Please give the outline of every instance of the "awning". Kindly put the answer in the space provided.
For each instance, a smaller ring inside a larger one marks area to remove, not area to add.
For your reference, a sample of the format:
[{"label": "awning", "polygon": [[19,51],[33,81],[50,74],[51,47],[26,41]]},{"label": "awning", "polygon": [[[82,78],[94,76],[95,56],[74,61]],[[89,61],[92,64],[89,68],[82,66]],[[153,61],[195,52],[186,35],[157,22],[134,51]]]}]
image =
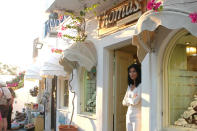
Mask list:
[{"label": "awning", "polygon": [[[87,0],[80,1],[78,0],[54,0],[54,2],[49,3],[51,4],[46,11],[49,12],[53,12],[54,10],[58,10],[62,11],[64,10],[70,12],[74,12],[72,13],[80,15],[80,11],[85,9],[83,8],[86,7],[90,7],[94,4],[99,4],[99,6],[93,10],[95,11],[95,12],[99,14],[105,10],[109,9],[111,6],[112,4],[113,6],[114,1],[109,0],[103,1],[105,0],[100,1],[102,0],[91,0],[93,1]],[[88,12],[88,16],[91,15],[89,16],[94,16],[94,15],[93,11],[89,11],[91,12]],[[117,2],[116,0],[116,4],[117,4],[124,1],[125,0],[120,0]],[[86,15],[87,17],[87,14]]]},{"label": "awning", "polygon": [[40,75],[46,77],[61,76],[65,77],[67,73],[64,71],[64,67],[63,66],[59,64],[59,61],[61,57],[61,54],[56,53],[53,53],[49,54],[48,58],[44,60],[44,61],[41,67],[40,71]]},{"label": "awning", "polygon": [[39,65],[35,64],[33,64],[29,66],[26,71],[25,74],[24,78],[28,80],[41,80],[42,79],[40,75],[40,69]]},{"label": "awning", "polygon": [[160,12],[148,11],[141,16],[138,21],[136,25],[135,33],[133,38],[132,41],[133,44],[138,46],[138,57],[140,61],[142,61],[146,54],[151,51],[150,43],[154,38],[154,30],[156,30],[160,25],[165,27],[169,29],[179,29],[184,28],[192,34],[192,35],[197,36],[197,24],[195,23],[191,23],[191,19],[189,18],[189,14],[197,11],[197,1],[191,0],[165,0],[163,4],[164,9]]},{"label": "awning", "polygon": [[92,71],[91,70],[94,65],[95,67],[97,63],[97,53],[96,48],[95,48],[93,43],[90,41],[87,41],[83,42],[79,42],[72,44],[69,48],[64,51],[64,58],[68,60],[68,61],[75,62],[80,66],[85,67],[88,71]]}]

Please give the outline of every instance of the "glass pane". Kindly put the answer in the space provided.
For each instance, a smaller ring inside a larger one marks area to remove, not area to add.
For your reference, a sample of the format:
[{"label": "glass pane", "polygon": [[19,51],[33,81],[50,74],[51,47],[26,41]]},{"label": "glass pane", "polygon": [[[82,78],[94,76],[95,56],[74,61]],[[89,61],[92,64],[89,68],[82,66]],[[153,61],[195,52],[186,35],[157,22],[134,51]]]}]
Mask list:
[{"label": "glass pane", "polygon": [[96,112],[96,68],[94,68],[90,71],[92,72],[86,72],[85,75],[85,112],[89,112],[94,113]]},{"label": "glass pane", "polygon": [[[194,53],[188,51],[188,48],[192,47],[196,48],[197,45],[190,45],[183,43],[179,42],[175,47],[172,52],[169,60],[168,69],[168,82],[169,106],[169,121],[170,125],[174,125],[176,121],[176,125],[183,126],[191,127],[195,125],[195,121],[197,126],[197,119],[191,122],[189,122],[189,119],[194,119],[192,118],[186,118],[185,113],[193,111],[197,113],[197,111],[194,111],[192,106],[191,108],[191,104],[194,100],[194,96],[197,92],[197,56],[196,52],[192,52]],[[183,124],[185,121],[185,124],[181,125],[181,121]]]},{"label": "glass pane", "polygon": [[64,83],[64,93],[63,91],[64,95],[64,105],[62,106],[67,107],[68,107],[69,99],[69,91],[68,84],[68,80],[65,80]]}]

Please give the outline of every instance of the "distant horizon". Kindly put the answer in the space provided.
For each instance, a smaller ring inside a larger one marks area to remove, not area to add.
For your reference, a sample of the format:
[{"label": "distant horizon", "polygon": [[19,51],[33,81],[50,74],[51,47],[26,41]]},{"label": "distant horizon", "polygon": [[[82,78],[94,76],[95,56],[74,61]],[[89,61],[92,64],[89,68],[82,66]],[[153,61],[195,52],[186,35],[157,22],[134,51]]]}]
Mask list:
[{"label": "distant horizon", "polygon": [[16,75],[0,75],[0,82],[4,82],[9,81],[16,77]]},{"label": "distant horizon", "polygon": [[[0,62],[0,75],[12,75],[12,72],[13,74],[14,72],[13,76],[14,74],[18,75],[17,74],[25,70],[23,67],[23,69],[19,66],[11,64],[6,64],[2,62]],[[4,67],[5,65],[9,67]]]}]

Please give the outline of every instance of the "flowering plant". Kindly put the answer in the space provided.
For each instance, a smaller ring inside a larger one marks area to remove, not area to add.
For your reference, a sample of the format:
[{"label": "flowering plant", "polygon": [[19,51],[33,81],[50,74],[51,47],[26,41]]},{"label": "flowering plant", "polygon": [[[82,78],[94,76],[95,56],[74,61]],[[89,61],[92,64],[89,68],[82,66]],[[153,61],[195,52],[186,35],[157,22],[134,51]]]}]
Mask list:
[{"label": "flowering plant", "polygon": [[[63,23],[65,22],[62,23],[60,29],[61,27],[61,31],[59,33],[58,31],[57,37],[60,38],[66,37],[67,38],[72,40],[76,42],[78,41],[81,42],[85,41],[85,40],[87,36],[85,32],[85,27],[86,23],[85,18],[86,14],[96,8],[99,4],[94,4],[89,7],[87,7],[80,11],[80,16],[76,16],[75,14],[66,12],[65,15],[71,16],[70,17],[72,20],[73,21],[68,24]],[[76,31],[77,33],[77,35],[75,36],[70,35],[69,33],[65,34],[61,33],[66,30],[68,29],[71,29]],[[62,17],[58,18],[61,19],[61,18]]]},{"label": "flowering plant", "polygon": [[14,87],[14,89],[18,89],[23,87],[24,85],[24,79],[25,71],[21,72],[14,78],[10,81],[5,82],[7,83],[7,87]]},{"label": "flowering plant", "polygon": [[62,37],[62,33],[60,32],[58,32],[57,35],[58,38],[61,38]]},{"label": "flowering plant", "polygon": [[36,86],[32,89],[30,89],[30,93],[32,97],[36,97],[38,94],[38,87]]},{"label": "flowering plant", "polygon": [[17,81],[16,83],[9,83],[8,82],[7,87],[14,87],[18,86],[18,85]]},{"label": "flowering plant", "polygon": [[197,23],[197,13],[195,11],[194,13],[190,13],[189,16],[191,19],[192,24],[193,23]]},{"label": "flowering plant", "polygon": [[163,7],[161,4],[163,3],[159,2],[156,2],[156,0],[152,0],[148,2],[147,7],[148,10],[154,10],[156,12],[160,11],[164,8]]},{"label": "flowering plant", "polygon": [[51,49],[52,53],[57,53],[61,54],[62,52],[62,50],[61,49],[57,49],[53,48]]}]

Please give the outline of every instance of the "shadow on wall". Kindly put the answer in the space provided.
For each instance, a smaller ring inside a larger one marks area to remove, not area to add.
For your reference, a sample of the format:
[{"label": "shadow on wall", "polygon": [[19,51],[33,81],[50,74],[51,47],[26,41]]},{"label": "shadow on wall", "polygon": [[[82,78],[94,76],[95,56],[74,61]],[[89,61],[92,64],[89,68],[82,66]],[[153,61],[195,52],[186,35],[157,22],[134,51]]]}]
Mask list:
[{"label": "shadow on wall", "polygon": [[93,131],[96,131],[96,126],[92,119],[89,119],[91,123]]}]

